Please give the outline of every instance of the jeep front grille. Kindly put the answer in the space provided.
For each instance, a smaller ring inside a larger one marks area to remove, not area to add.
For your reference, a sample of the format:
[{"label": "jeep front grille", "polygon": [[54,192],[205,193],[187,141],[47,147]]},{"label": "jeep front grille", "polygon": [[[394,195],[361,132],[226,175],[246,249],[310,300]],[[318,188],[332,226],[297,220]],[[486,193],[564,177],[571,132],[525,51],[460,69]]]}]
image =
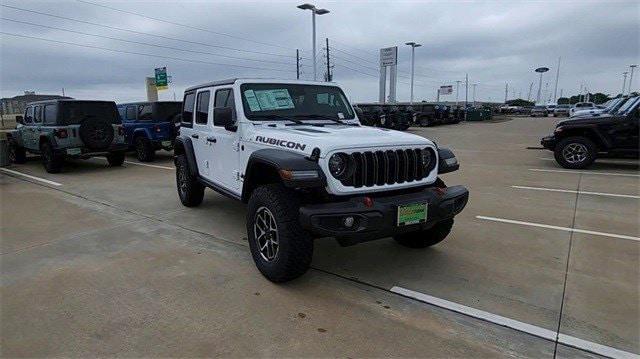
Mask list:
[{"label": "jeep front grille", "polygon": [[430,153],[430,162],[424,166],[420,155],[421,148],[414,149],[356,152],[349,154],[351,165],[354,167],[352,175],[339,181],[344,185],[356,188],[396,184],[421,180],[429,175],[434,168],[437,160],[435,152],[430,148],[426,148]]}]

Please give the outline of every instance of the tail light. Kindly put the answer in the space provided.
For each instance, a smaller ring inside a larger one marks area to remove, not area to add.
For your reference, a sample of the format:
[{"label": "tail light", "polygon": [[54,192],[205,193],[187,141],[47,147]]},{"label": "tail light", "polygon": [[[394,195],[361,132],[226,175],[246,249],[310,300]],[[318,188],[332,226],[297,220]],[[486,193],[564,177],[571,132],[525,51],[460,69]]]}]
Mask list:
[{"label": "tail light", "polygon": [[154,128],[155,132],[159,133],[160,131],[161,133],[161,128],[157,125],[155,125]]},{"label": "tail light", "polygon": [[54,132],[54,136],[61,139],[66,138],[68,137],[68,133],[67,129],[62,128],[60,129],[55,129]]},{"label": "tail light", "polygon": [[121,136],[125,135],[124,134],[124,130],[123,126],[117,126],[118,131],[118,135]]}]

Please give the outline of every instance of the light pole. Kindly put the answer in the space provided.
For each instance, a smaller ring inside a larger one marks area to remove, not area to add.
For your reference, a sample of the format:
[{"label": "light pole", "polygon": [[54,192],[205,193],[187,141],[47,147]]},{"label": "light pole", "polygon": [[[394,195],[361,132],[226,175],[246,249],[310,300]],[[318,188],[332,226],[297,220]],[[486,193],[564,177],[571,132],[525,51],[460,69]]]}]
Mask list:
[{"label": "light pole", "polygon": [[628,91],[629,95],[631,94],[632,80],[633,80],[634,68],[638,66],[639,65],[633,64],[635,65],[630,65],[631,71],[630,70],[629,87],[628,85],[629,90]]},{"label": "light pole", "polygon": [[456,107],[458,107],[459,99],[459,86],[461,82],[460,80],[456,80],[455,83],[456,81]]},{"label": "light pole", "polygon": [[539,81],[539,85],[537,94],[536,103],[539,104],[541,96],[541,92],[542,80],[543,73],[549,71],[549,68],[545,67],[540,67],[534,70],[539,73],[540,73]]},{"label": "light pole", "polygon": [[311,4],[306,3],[301,5],[297,6],[299,9],[306,10],[311,10],[312,14],[312,47],[313,55],[312,53],[313,61],[313,69],[314,81],[318,80],[317,79],[317,70],[316,47],[316,24],[315,15],[321,15],[329,13],[329,10],[316,8],[315,6]]},{"label": "light pole", "polygon": [[472,89],[473,97],[472,95],[473,101],[473,106],[475,109],[476,105],[476,88],[477,84],[472,84]]},{"label": "light pole", "polygon": [[621,73],[623,74],[623,83],[621,95],[624,96],[626,85],[626,80],[628,72],[624,71],[626,72]]},{"label": "light pole", "polygon": [[415,48],[423,45],[413,42],[408,42],[404,44],[411,46],[411,73],[410,94],[410,103],[413,104],[414,94],[414,76],[415,54]]}]

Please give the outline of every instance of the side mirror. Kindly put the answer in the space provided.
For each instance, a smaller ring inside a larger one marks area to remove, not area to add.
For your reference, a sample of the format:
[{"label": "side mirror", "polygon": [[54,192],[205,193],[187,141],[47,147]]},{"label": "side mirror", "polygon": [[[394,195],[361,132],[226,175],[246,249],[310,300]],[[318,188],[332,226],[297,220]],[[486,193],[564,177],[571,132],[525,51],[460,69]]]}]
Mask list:
[{"label": "side mirror", "polygon": [[17,123],[21,124],[25,123],[24,122],[23,116],[19,115],[17,117],[16,115],[16,119],[15,117]]},{"label": "side mirror", "polygon": [[222,107],[218,108],[214,108],[214,126],[220,126],[230,131],[235,131],[237,128],[234,120],[233,111],[231,107]]}]

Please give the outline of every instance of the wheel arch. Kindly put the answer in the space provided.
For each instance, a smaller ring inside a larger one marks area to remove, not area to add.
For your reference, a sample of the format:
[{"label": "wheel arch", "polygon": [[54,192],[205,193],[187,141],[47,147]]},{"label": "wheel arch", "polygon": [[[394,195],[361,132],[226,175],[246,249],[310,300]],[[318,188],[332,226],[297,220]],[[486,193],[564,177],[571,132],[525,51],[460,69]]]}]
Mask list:
[{"label": "wheel arch", "polygon": [[598,150],[602,149],[606,149],[610,147],[610,143],[604,138],[598,132],[591,128],[569,128],[562,131],[562,137],[558,140],[562,140],[571,137],[583,137],[588,139],[593,142],[596,146]]}]

